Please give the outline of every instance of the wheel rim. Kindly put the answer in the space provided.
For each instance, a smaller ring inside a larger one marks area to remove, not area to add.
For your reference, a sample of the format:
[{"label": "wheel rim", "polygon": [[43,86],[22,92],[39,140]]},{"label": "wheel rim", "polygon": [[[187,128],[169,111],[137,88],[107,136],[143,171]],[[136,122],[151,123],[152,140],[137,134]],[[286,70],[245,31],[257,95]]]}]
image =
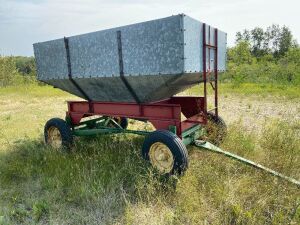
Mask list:
[{"label": "wheel rim", "polygon": [[149,156],[151,164],[162,174],[168,173],[171,172],[172,169],[174,164],[174,158],[172,153],[170,149],[164,144],[160,142],[156,142],[151,145],[149,153]]},{"label": "wheel rim", "polygon": [[59,149],[62,145],[62,139],[59,129],[56,127],[52,126],[48,128],[47,133],[47,143],[51,146],[56,149]]}]

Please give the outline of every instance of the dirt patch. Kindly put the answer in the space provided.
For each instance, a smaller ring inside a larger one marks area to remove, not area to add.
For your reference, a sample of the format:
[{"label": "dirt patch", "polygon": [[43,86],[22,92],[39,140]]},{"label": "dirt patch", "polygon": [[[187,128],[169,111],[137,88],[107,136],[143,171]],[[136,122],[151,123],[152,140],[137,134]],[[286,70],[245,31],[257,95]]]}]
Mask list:
[{"label": "dirt patch", "polygon": [[[287,99],[276,97],[247,96],[237,95],[228,95],[224,96],[220,96],[219,102],[220,108],[220,114],[229,125],[236,122],[240,121],[249,131],[259,131],[264,127],[265,123],[271,120],[279,120],[284,121],[288,123],[296,123],[300,121],[300,99],[287,100]],[[213,103],[212,98],[210,98],[208,102]]]}]

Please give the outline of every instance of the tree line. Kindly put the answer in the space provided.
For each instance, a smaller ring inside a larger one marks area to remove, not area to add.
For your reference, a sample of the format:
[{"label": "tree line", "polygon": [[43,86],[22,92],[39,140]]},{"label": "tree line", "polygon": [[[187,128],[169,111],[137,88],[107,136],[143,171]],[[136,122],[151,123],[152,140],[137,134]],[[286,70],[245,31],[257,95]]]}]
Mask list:
[{"label": "tree line", "polygon": [[276,24],[272,24],[274,25],[267,27],[265,31],[263,28],[257,27],[251,30],[246,29],[241,32],[236,32],[236,43],[245,42],[249,44],[251,48],[251,52],[253,56],[259,58],[269,54],[273,54],[274,58],[278,58],[282,57],[287,53],[290,48],[297,48],[298,46],[297,42],[293,37],[291,30],[286,26],[281,27]]},{"label": "tree line", "polygon": [[221,80],[238,84],[244,82],[274,83],[287,84],[300,84],[300,49],[289,28],[286,26],[279,27],[281,26],[274,24],[265,29],[258,27],[251,30],[244,30],[236,33],[236,37],[235,46],[228,48],[227,55],[227,71]]}]

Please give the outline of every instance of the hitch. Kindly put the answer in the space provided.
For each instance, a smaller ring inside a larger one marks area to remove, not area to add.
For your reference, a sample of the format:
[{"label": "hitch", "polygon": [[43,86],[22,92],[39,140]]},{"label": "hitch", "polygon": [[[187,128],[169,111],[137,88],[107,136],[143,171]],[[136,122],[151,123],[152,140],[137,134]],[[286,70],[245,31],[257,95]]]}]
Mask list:
[{"label": "hitch", "polygon": [[300,187],[300,181],[299,181],[295,179],[284,175],[275,171],[260,164],[254,162],[250,160],[244,158],[235,154],[225,151],[218,147],[208,142],[199,140],[194,141],[194,145],[198,147],[203,148],[212,152],[224,155],[225,156],[233,159],[237,161],[241,162],[245,164],[253,167],[267,172],[272,175],[286,180],[298,186],[299,189]]}]

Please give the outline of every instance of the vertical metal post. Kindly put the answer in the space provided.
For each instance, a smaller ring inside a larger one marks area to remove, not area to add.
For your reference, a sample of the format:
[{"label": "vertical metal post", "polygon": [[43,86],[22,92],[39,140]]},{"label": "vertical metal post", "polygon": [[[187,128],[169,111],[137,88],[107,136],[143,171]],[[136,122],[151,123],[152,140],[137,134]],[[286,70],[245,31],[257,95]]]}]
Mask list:
[{"label": "vertical metal post", "polygon": [[215,28],[215,44],[214,42],[215,47],[214,64],[215,83],[215,114],[217,118],[218,116],[218,30],[219,29]]},{"label": "vertical metal post", "polygon": [[66,52],[67,63],[68,69],[68,75],[69,79],[75,87],[80,93],[89,103],[89,111],[92,112],[93,112],[93,105],[92,105],[90,97],[87,94],[79,85],[73,78],[72,75],[72,71],[70,55],[69,40],[67,37],[64,37],[64,41]]},{"label": "vertical metal post", "polygon": [[204,109],[205,121],[207,118],[207,82],[207,77],[206,60],[206,47],[207,49],[206,42],[206,25],[207,24],[203,23],[203,54],[202,56],[203,60],[203,74],[204,90]]},{"label": "vertical metal post", "polygon": [[130,93],[133,98],[137,103],[141,103],[140,99],[139,98],[134,90],[130,84],[127,80],[124,73],[123,55],[122,50],[122,43],[121,30],[117,31],[117,37],[118,49],[119,65],[120,77],[127,89]]}]

